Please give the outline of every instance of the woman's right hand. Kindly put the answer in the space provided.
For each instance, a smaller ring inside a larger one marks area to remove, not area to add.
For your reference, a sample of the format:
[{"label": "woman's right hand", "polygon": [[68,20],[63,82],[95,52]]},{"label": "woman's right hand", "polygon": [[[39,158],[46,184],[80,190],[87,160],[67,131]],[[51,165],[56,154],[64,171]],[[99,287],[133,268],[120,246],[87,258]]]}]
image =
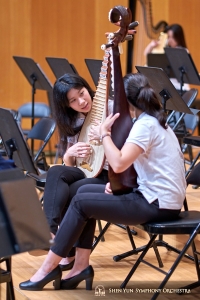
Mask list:
[{"label": "woman's right hand", "polygon": [[152,40],[147,46],[144,51],[144,54],[145,56],[153,51],[153,49],[157,47],[159,45],[159,41],[157,40]]},{"label": "woman's right hand", "polygon": [[100,132],[102,136],[103,134],[111,132],[111,128],[116,119],[118,118],[120,114],[118,113],[114,114],[116,115],[111,114],[107,117],[101,125],[100,128]]},{"label": "woman's right hand", "polygon": [[66,154],[69,157],[78,157],[82,158],[90,156],[92,152],[92,149],[90,145],[86,143],[82,142],[77,142],[77,143],[70,147],[69,147],[64,156],[64,158]]}]

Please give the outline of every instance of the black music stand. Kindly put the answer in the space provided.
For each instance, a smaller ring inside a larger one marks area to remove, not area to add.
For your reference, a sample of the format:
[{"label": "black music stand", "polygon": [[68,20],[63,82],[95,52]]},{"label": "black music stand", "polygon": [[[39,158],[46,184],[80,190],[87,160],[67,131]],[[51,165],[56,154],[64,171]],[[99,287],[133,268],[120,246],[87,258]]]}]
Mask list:
[{"label": "black music stand", "polygon": [[[49,247],[51,239],[49,226],[46,219],[40,203],[38,200],[38,196],[36,191],[34,182],[29,178],[22,177],[20,170],[16,168],[13,170],[0,171],[0,177],[4,176],[4,172],[10,173],[10,178],[7,182],[0,179],[0,195],[1,217],[0,225],[1,229],[0,241],[1,239],[0,257],[8,256],[19,253],[29,251],[36,249],[44,249]],[[3,241],[3,235],[5,239]]]},{"label": "black music stand", "polygon": [[6,268],[0,269],[0,283],[6,283],[6,299],[14,300],[15,298],[12,276],[12,265],[11,256],[20,253],[37,249],[42,249],[49,248],[51,241],[50,230],[38,199],[34,184],[31,179],[27,179],[22,171],[17,168],[5,170],[0,171],[0,234],[0,263],[5,261]]},{"label": "black music stand", "polygon": [[183,87],[184,83],[192,84],[196,85],[200,85],[200,77],[197,70],[193,60],[191,56],[187,51],[185,48],[175,48],[166,47],[164,50],[171,66],[175,75],[176,79],[180,82],[180,92],[182,96],[183,91]]},{"label": "black music stand", "polygon": [[[98,86],[99,76],[101,70],[102,64],[102,60],[96,59],[85,59],[85,62],[91,76],[96,87]],[[112,99],[113,96],[112,87],[110,83],[109,95]]]},{"label": "black music stand", "polygon": [[[35,126],[34,125],[34,111],[35,97],[36,89],[43,90],[47,91],[48,95],[48,99],[51,100],[51,96],[50,98],[48,94],[52,94],[52,85],[51,83],[45,74],[42,70],[39,64],[34,62],[34,60],[30,58],[17,56],[13,56],[14,59],[17,64],[28,81],[32,87],[32,110],[31,123],[31,127]],[[31,144],[31,148],[33,154],[34,152],[34,142],[32,139]],[[49,106],[50,104],[51,112],[53,107],[53,106],[51,101],[50,100]]]},{"label": "black music stand", "polygon": [[[167,75],[164,71],[163,69],[152,67],[136,66],[136,69],[141,73],[147,77],[150,84],[154,90],[158,98],[161,102],[164,110],[175,111],[180,112],[182,113],[179,119],[173,128],[174,131],[175,129],[183,118],[186,113],[189,114],[196,114],[200,111],[190,108],[189,108],[171,82]],[[170,119],[172,115],[170,114],[167,121],[169,122]]]},{"label": "black music stand", "polygon": [[[32,87],[32,128],[34,124],[34,109],[35,97],[36,89],[43,90],[48,91],[46,92],[52,93],[52,85],[51,83],[41,68],[39,64],[34,62],[34,60],[30,58],[17,56],[13,56],[14,59],[17,64],[28,81]],[[52,108],[52,103],[48,103],[50,104],[50,108]]]},{"label": "black music stand", "polygon": [[99,74],[101,70],[102,64],[102,60],[98,59],[85,59],[85,62],[91,76],[96,87],[97,87],[99,79]]},{"label": "black music stand", "polygon": [[78,74],[78,73],[73,64],[69,63],[68,59],[62,58],[46,57],[46,59],[50,67],[56,78],[57,79],[61,77],[62,76],[67,73],[74,74]]},{"label": "black music stand", "polygon": [[29,148],[27,143],[24,138],[23,132],[22,131],[14,119],[13,115],[10,110],[2,108],[0,108],[0,135],[2,139],[4,146],[9,157],[10,158],[14,160],[16,166],[22,170],[38,175],[39,175],[39,173],[35,165]]},{"label": "black music stand", "polygon": [[149,53],[147,56],[147,66],[151,67],[155,67],[163,69],[165,71],[169,78],[174,78],[175,76],[173,72],[167,57],[165,53]]}]

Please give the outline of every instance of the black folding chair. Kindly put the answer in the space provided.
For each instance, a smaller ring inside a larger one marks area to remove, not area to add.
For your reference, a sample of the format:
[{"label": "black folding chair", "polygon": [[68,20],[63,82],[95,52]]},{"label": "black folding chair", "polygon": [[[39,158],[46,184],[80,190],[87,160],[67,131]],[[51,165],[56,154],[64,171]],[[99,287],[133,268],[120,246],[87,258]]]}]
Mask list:
[{"label": "black folding chair", "polygon": [[43,170],[46,171],[48,170],[48,166],[47,165],[44,151],[43,151],[47,144],[48,142],[49,144],[50,139],[54,132],[56,127],[56,124],[54,120],[50,117],[43,117],[38,121],[28,133],[26,139],[26,141],[33,140],[37,140],[41,141],[41,143],[40,147],[37,152],[34,158],[34,161],[40,169],[41,165],[41,161],[43,165]]},{"label": "black folding chair", "polygon": [[[50,108],[47,104],[40,102],[36,102],[34,105],[34,118],[39,119],[40,119],[44,117],[49,117],[51,116],[51,112]],[[29,102],[22,105],[18,108],[18,111],[21,116],[21,121],[24,119],[31,119],[32,117],[32,104],[33,103]],[[31,128],[27,129],[22,128],[24,134],[27,135]]]},{"label": "black folding chair", "polygon": [[[191,284],[184,287],[179,287],[182,289],[193,289],[200,286],[200,272],[198,256],[200,253],[197,252],[195,244],[195,238],[200,230],[200,211],[186,211],[181,212],[178,219],[173,221],[163,222],[151,222],[143,224],[136,226],[146,232],[151,236],[150,240],[147,245],[143,246],[141,250],[141,253],[131,270],[121,285],[121,288],[125,288],[128,282],[139,266],[141,262],[142,262],[152,267],[165,275],[164,279],[160,284],[158,288],[156,288],[157,292],[153,295],[152,299],[156,299],[159,295],[159,291],[163,289],[170,278],[176,269],[182,258],[186,257],[194,261],[196,269],[197,277],[197,281]],[[184,235],[190,235],[187,241],[184,245],[182,249],[177,249],[167,244],[168,249],[173,251],[177,253],[178,257],[172,265],[168,272],[163,271],[163,270],[147,261],[144,260],[145,255],[146,255],[150,248],[154,246],[158,241],[158,245],[160,245],[160,241],[155,239],[159,236],[171,235],[169,234]],[[200,163],[198,163],[193,169],[187,178],[187,184],[200,184]],[[192,247],[193,257],[186,252],[191,245]],[[187,209],[187,203],[185,199],[185,209]]]},{"label": "black folding chair", "polygon": [[8,157],[13,159],[17,167],[25,172],[26,176],[33,178],[36,182],[36,187],[41,190],[43,190],[45,185],[46,179],[47,170],[38,169],[40,168],[35,164],[41,156],[43,150],[46,145],[54,132],[56,127],[55,121],[51,118],[43,118],[38,121],[34,126],[29,133],[28,138],[31,139],[38,139],[43,141],[43,142],[36,155],[35,158],[33,157],[27,142],[24,137],[23,133],[20,127],[16,122],[14,118],[12,113],[8,110],[0,107],[0,135],[2,139],[3,144]]}]

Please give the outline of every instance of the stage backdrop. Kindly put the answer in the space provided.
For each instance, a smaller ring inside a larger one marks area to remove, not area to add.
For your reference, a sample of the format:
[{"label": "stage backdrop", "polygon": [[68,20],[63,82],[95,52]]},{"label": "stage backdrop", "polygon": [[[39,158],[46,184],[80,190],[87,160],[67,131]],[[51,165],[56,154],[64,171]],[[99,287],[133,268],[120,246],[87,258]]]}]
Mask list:
[{"label": "stage backdrop", "polygon": [[[102,59],[104,53],[99,47],[106,41],[104,33],[108,31],[113,31],[117,28],[108,21],[108,11],[116,5],[122,5],[127,6],[130,2],[126,0],[55,0],[0,0],[0,39],[1,43],[0,52],[1,79],[0,82],[0,106],[6,108],[18,109],[18,107],[24,103],[31,101],[31,86],[18,67],[13,59],[13,55],[33,58],[35,62],[38,62],[53,85],[55,78],[44,58],[49,56],[54,57],[67,58],[70,62],[74,64],[80,75],[84,77],[95,88],[84,61],[85,58],[91,58]],[[166,20],[169,24],[174,23],[180,23],[184,29],[188,48],[193,58],[198,70],[200,70],[199,42],[200,30],[199,22],[200,0],[152,0],[152,12],[154,25],[161,20]],[[137,10],[136,20],[139,20],[140,24],[137,29],[137,34],[134,41],[133,59],[133,72],[135,64],[142,65],[146,62],[143,54],[144,48],[149,43],[144,27],[144,23],[140,0],[136,0]],[[47,102],[46,92],[36,90],[35,102]],[[124,53],[121,58],[124,75],[126,71],[126,45],[124,45]]]}]

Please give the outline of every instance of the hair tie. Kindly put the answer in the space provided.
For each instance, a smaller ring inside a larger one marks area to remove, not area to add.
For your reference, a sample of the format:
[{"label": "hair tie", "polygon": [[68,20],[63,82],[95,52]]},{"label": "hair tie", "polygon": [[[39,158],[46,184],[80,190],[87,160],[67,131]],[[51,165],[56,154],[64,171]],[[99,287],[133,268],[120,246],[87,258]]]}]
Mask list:
[{"label": "hair tie", "polygon": [[66,85],[69,85],[69,83],[68,83],[62,79],[58,81]]}]

